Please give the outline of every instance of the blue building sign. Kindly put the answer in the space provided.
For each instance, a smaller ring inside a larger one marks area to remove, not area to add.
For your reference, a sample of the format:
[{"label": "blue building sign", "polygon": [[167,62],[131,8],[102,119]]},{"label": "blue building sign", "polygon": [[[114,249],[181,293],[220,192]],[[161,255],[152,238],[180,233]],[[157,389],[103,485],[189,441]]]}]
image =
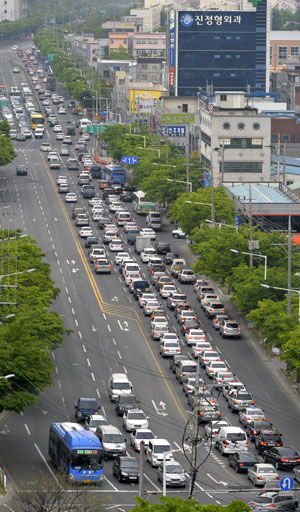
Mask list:
[{"label": "blue building sign", "polygon": [[[215,91],[247,91],[247,86],[250,86],[252,92],[264,92],[266,88],[266,64],[267,30],[266,26],[267,14],[267,0],[251,0],[256,7],[256,10],[224,11],[204,11],[182,10],[176,11],[175,20],[175,65],[170,61],[169,65],[174,69],[174,94],[180,96],[194,96],[199,92],[199,88],[205,89],[207,84],[212,84]],[[171,34],[169,34],[170,54],[171,59]]]},{"label": "blue building sign", "polygon": [[203,176],[203,188],[207,188],[210,187],[210,174],[208,173],[204,173]]},{"label": "blue building sign", "polygon": [[166,134],[166,128],[168,137],[185,137],[186,133],[186,127],[184,126],[162,126],[161,131],[163,136],[164,135]]},{"label": "blue building sign", "polygon": [[136,165],[138,162],[138,157],[136,156],[122,156],[121,159],[121,163],[124,165]]}]

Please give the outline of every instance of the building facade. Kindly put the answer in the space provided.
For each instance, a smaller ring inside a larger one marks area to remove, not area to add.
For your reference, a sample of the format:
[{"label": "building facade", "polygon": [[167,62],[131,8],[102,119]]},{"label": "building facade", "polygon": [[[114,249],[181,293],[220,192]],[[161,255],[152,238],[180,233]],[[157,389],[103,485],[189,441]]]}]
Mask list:
[{"label": "building facade", "polygon": [[26,15],[26,2],[23,0],[0,0],[0,22],[5,20],[10,21],[14,21],[20,19]]},{"label": "building facade", "polygon": [[143,19],[143,32],[152,32],[160,27],[160,12],[161,8],[158,3],[155,3],[148,8],[143,8],[143,7],[130,10],[130,15],[138,17]]},{"label": "building facade", "polygon": [[133,40],[133,57],[143,56],[146,57],[151,57],[153,56],[158,57],[165,57],[166,49],[166,35],[163,33],[159,33],[156,32],[152,33],[135,33]]},{"label": "building facade", "polygon": [[208,84],[218,91],[246,91],[249,86],[252,91],[264,92],[268,90],[269,80],[267,65],[267,58],[269,51],[268,32],[269,20],[269,11],[266,0],[257,1],[257,7],[253,7],[253,3],[247,2],[247,8],[240,10],[217,10],[204,11],[188,10],[170,10],[167,27],[167,63],[169,67],[169,80],[170,94],[182,96],[196,95],[200,91],[206,89]]},{"label": "building facade", "polygon": [[137,82],[146,82],[159,83],[164,84],[165,70],[165,59],[162,57],[137,57],[136,62],[137,60]]},{"label": "building facade", "polygon": [[122,48],[128,53],[130,48],[133,45],[129,43],[129,38],[132,42],[132,39],[133,33],[121,32],[109,32],[108,37],[109,54],[110,54],[119,50]]},{"label": "building facade", "polygon": [[289,57],[300,57],[300,31],[293,30],[291,31],[270,31],[270,72],[280,72],[287,64]]}]

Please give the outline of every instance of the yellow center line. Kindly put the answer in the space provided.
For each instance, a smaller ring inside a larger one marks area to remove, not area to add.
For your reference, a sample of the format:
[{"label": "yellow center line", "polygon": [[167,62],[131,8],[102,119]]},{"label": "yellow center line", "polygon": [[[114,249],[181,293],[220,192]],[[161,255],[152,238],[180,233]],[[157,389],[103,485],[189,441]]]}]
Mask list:
[{"label": "yellow center line", "polygon": [[[125,318],[134,320],[135,321],[148,349],[163,380],[165,385],[168,390],[173,401],[182,418],[186,423],[187,419],[186,414],[182,406],[176,397],[174,392],[168,380],[166,375],[162,369],[152,348],[146,336],[138,313],[132,308],[132,312],[136,315],[135,319],[125,315],[116,314],[110,311],[106,311],[104,306],[114,306],[114,305],[107,303],[104,301],[96,283],[91,270],[87,263],[86,257],[80,244],[77,239],[77,235],[71,222],[66,208],[59,194],[58,198],[62,211],[69,227],[80,257],[84,266],[89,280],[95,295],[98,304],[101,311],[105,313],[120,317],[121,316]],[[54,192],[57,193],[57,187],[50,171],[44,160],[44,165],[48,176],[52,185]],[[118,310],[121,306],[115,306]]]}]

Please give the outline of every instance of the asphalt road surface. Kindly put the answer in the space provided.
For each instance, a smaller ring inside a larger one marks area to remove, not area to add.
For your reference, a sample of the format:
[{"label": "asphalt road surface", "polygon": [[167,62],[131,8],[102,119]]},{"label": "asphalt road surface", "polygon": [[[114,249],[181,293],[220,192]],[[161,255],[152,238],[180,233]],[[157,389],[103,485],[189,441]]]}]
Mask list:
[{"label": "asphalt road surface", "polygon": [[[14,144],[18,157],[8,166],[0,169],[2,188],[9,191],[8,202],[0,207],[1,225],[11,224],[36,239],[52,269],[52,277],[62,292],[53,307],[63,318],[66,328],[73,331],[65,340],[63,347],[51,354],[55,365],[52,388],[40,394],[38,404],[25,410],[20,416],[14,413],[2,415],[0,430],[0,461],[15,488],[26,485],[27,479],[41,472],[56,478],[56,473],[49,461],[48,452],[49,424],[54,421],[73,421],[74,401],[81,396],[93,396],[97,398],[110,422],[122,429],[122,419],[117,416],[107,394],[108,379],[112,372],[126,372],[133,384],[135,393],[141,401],[141,407],[149,418],[149,426],[158,437],[169,439],[175,451],[174,455],[189,476],[190,467],[181,447],[185,424],[191,416],[191,411],[181,387],[169,369],[169,361],[159,356],[159,343],[150,338],[150,320],[143,316],[139,307],[128,291],[115,265],[111,275],[95,275],[87,259],[87,252],[70,215],[72,205],[65,205],[64,196],[57,194],[56,179],[57,175],[68,175],[71,191],[78,194],[78,207],[82,204],[88,209],[87,202],[81,198],[76,171],[68,171],[65,165],[66,157],[61,157],[61,170],[49,170],[46,153],[40,153],[41,140],[31,139]],[[257,405],[263,408],[267,417],[283,435],[284,444],[300,450],[299,428],[300,422],[299,408],[292,393],[280,384],[268,363],[268,358],[261,358],[246,336],[239,340],[231,339],[223,340],[214,331],[210,320],[206,319],[197,302],[191,285],[182,285],[184,291],[197,312],[209,340],[220,349],[223,358],[252,393]],[[199,461],[208,456],[197,477],[195,497],[203,504],[210,503],[228,504],[233,499],[250,500],[256,492],[245,475],[237,474],[228,466],[227,459],[207,443],[198,453]],[[112,460],[105,463],[105,479],[101,488],[91,490],[111,496],[113,506],[126,510],[134,506],[134,497],[138,492],[138,485],[119,483],[112,473]],[[12,64],[20,62],[10,47],[1,47],[0,52],[0,80],[9,88],[25,80],[24,73],[12,74]],[[148,499],[155,502],[162,493],[162,486],[157,480],[157,471],[145,461],[145,473],[144,490]],[[166,224],[163,230],[156,239],[170,241],[172,249],[187,258],[192,258],[185,240],[172,240],[170,228]],[[223,419],[227,419],[232,425],[238,425],[238,417],[230,412],[224,399],[219,396]],[[43,141],[50,141],[53,148],[59,148],[61,143],[55,139],[55,134],[47,123]],[[15,168],[18,163],[25,163],[28,168],[28,177],[16,177]],[[186,489],[167,489],[168,496],[188,497],[188,484]],[[179,334],[178,325],[172,312],[168,312],[170,327]],[[72,116],[68,113],[57,117],[64,128]],[[145,227],[145,219],[133,214],[140,227]],[[147,267],[137,258],[144,275],[148,277]],[[126,434],[128,452],[136,456],[129,444],[129,434]],[[58,84],[57,93],[65,95],[62,85]],[[191,351],[182,343],[183,352],[187,354]],[[131,253],[131,246],[123,248]],[[72,137],[75,143],[79,135]],[[255,449],[250,442],[250,451]],[[13,497],[9,504],[13,508]]]}]

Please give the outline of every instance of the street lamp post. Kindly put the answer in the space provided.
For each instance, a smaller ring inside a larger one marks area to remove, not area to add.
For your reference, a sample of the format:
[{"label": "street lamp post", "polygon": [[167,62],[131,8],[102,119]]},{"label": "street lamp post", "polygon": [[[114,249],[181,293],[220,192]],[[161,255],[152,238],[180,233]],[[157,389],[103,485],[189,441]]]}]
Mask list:
[{"label": "street lamp post", "polygon": [[[152,148],[146,148],[145,146],[143,147],[138,147],[139,149],[143,149],[153,151],[157,151],[159,155],[159,159],[160,157],[160,149]],[[145,141],[144,142],[145,144]]]},{"label": "street lamp post", "polygon": [[0,280],[1,282],[3,278],[8,277],[9,277],[22,274],[26,273],[30,273],[35,271],[37,269],[33,268],[28,270],[12,273],[10,274],[0,275]]},{"label": "street lamp post", "polygon": [[[219,227],[224,226],[229,227],[235,229],[238,234],[238,226],[230,225],[225,223],[221,223],[217,222],[216,225]],[[206,219],[204,220],[208,223],[212,223],[212,221],[208,219]]]},{"label": "street lamp post", "polygon": [[7,374],[9,375],[1,376],[0,375],[0,379],[9,379],[15,377],[15,374]]},{"label": "street lamp post", "polygon": [[237,254],[238,253],[247,255],[251,255],[255,257],[259,257],[264,259],[264,279],[266,282],[267,276],[267,257],[268,256],[255,253],[251,253],[237,250],[233,249],[230,249],[230,251]]},{"label": "street lamp post", "polygon": [[293,292],[298,294],[299,298],[299,302],[298,319],[299,324],[300,322],[300,290],[288,288],[284,288],[273,286],[272,286],[265,284],[261,284],[261,288],[262,287],[269,289],[274,289],[279,290],[286,291],[290,293]]},{"label": "street lamp post", "polygon": [[188,186],[190,194],[192,191],[192,182],[188,181],[184,181],[178,180],[167,178],[167,181],[178,183],[184,184]]},{"label": "street lamp post", "polygon": [[213,228],[215,226],[215,222],[214,211],[213,203],[196,202],[192,201],[185,201],[185,203],[190,204],[203,205],[210,206],[211,208],[211,222]]}]

